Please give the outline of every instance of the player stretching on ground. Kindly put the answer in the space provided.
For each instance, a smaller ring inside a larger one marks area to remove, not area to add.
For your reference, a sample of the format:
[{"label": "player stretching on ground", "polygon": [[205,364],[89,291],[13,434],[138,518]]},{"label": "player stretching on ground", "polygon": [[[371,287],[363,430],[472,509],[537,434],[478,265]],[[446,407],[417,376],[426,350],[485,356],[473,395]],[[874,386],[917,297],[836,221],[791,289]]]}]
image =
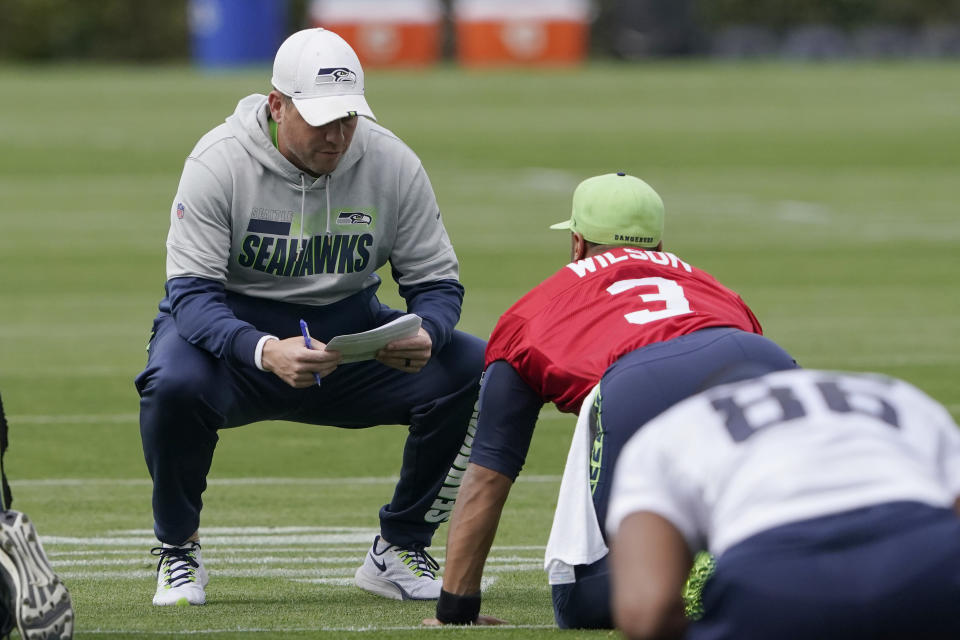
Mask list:
[{"label": "player stretching on ground", "polygon": [[568,536],[548,549],[555,615],[559,627],[611,627],[606,551],[602,536],[590,537],[605,517],[612,465],[624,443],[642,423],[699,389],[707,372],[719,365],[754,358],[779,369],[797,366],[789,354],[762,335],[758,320],[737,294],[678,257],[662,251],[663,205],[657,193],[643,181],[621,173],[593,177],[581,183],[574,193],[571,219],[553,227],[571,230],[571,262],[522,298],[501,317],[488,343],[476,438],[448,533],[445,579],[436,616],[441,623],[489,622],[479,615],[481,575],[508,492],[523,465],[542,404],[552,401],[563,412],[577,413],[585,396],[599,381],[600,391],[592,408],[592,449],[579,472],[592,497],[589,516],[569,523]]},{"label": "player stretching on ground", "polygon": [[[960,636],[960,431],[945,408],[909,384],[886,377],[806,370],[773,373],[709,390],[674,407],[640,429],[622,451],[615,470],[607,526],[610,537],[616,625],[632,640],[724,640],[807,640],[825,638],[849,640],[951,640]],[[716,556],[716,570],[703,589],[703,618],[689,626],[680,595],[694,553],[704,548]],[[742,377],[736,369],[726,379]]]}]

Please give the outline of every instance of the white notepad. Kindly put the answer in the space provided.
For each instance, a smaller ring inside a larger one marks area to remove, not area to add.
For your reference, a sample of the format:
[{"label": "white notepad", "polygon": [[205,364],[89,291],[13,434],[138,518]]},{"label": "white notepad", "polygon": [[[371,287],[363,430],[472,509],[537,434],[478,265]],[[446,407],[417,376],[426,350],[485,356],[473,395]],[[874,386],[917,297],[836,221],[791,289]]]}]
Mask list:
[{"label": "white notepad", "polygon": [[375,359],[377,352],[390,342],[395,340],[416,336],[421,326],[422,319],[414,314],[406,314],[386,324],[371,330],[359,333],[340,335],[333,338],[326,344],[326,349],[332,351],[339,351],[342,356],[342,364]]}]

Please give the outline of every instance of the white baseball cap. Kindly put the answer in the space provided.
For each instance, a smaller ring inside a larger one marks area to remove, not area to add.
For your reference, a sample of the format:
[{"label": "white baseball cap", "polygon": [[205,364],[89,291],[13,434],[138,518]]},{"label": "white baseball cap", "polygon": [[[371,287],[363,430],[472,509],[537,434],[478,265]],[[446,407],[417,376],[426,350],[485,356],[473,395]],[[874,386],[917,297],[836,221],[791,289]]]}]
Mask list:
[{"label": "white baseball cap", "polygon": [[320,126],[337,119],[353,115],[362,115],[376,120],[364,97],[364,74],[357,55],[347,42],[334,32],[319,28],[311,28],[296,32],[285,40],[278,50],[274,60],[272,84],[275,89],[292,98],[295,106],[305,121],[312,126]]}]

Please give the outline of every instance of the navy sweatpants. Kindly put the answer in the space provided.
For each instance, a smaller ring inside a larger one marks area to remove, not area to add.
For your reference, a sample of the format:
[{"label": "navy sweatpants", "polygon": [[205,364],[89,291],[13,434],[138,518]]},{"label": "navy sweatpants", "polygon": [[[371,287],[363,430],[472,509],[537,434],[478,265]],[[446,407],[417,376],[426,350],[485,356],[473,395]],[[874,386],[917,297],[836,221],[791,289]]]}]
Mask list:
[{"label": "navy sweatpants", "polygon": [[[795,360],[777,344],[763,336],[730,328],[711,328],[638,349],[621,357],[607,369],[600,381],[600,392],[591,410],[591,431],[595,433],[590,471],[591,491],[599,523],[604,526],[616,459],[630,437],[647,422],[675,404],[697,393],[708,379],[718,371],[745,362],[761,363],[773,369],[788,369],[797,367]],[[575,567],[577,582],[552,587],[555,618],[559,628],[613,628],[606,557],[594,564]]]},{"label": "navy sweatpants", "polygon": [[750,537],[723,553],[703,590],[704,617],[690,627],[688,640],[807,640],[815,638],[840,638],[847,640],[954,640],[960,637],[960,616],[956,613],[960,597],[960,517],[951,510],[910,502],[894,502],[784,525]]},{"label": "navy sweatpants", "polygon": [[[373,361],[341,365],[318,386],[295,390],[271,373],[247,366],[235,366],[187,342],[178,333],[172,316],[163,312],[155,319],[146,368],[135,380],[140,396],[140,429],[146,463],[153,480],[153,507],[156,535],[163,543],[180,544],[198,529],[207,473],[210,469],[219,430],[265,420],[280,420],[348,428],[361,428],[385,424],[409,425],[400,474],[392,500],[380,510],[381,534],[395,545],[428,544],[442,517],[431,509],[448,471],[463,443],[476,400],[483,363],[484,340],[457,331],[418,374],[405,373]],[[398,317],[402,313],[384,306],[369,291],[321,308],[259,300],[229,293],[227,303],[238,317],[281,338],[299,335],[298,319],[305,318],[315,339],[325,342],[336,335],[368,330]]]}]

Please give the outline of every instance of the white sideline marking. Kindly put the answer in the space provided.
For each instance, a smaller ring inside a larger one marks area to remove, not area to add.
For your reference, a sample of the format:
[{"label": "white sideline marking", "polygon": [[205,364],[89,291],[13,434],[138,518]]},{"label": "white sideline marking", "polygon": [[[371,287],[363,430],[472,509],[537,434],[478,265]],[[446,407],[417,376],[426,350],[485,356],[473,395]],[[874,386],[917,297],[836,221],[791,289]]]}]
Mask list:
[{"label": "white sideline marking", "polygon": [[[402,626],[325,627],[279,627],[275,628],[241,627],[218,629],[192,630],[141,630],[85,629],[84,634],[121,635],[127,636],[150,635],[169,635],[173,636],[236,633],[266,633],[271,634],[294,633],[355,633],[383,632],[398,631],[419,631],[427,633],[431,633],[433,629],[441,629],[442,627],[426,627],[422,625]],[[458,632],[471,632],[476,630],[517,629],[535,630],[548,629],[556,629],[555,625],[513,625],[507,624],[494,627],[478,626],[465,626],[456,628]]]},{"label": "white sideline marking", "polygon": [[[373,536],[379,533],[378,529],[369,527],[313,526],[254,526],[250,527],[204,527],[200,530],[203,534],[218,535],[268,535],[302,533],[361,533],[365,535]],[[153,535],[153,529],[133,529],[131,530],[121,530],[110,532],[115,534],[148,535]]]},{"label": "white sideline marking", "polygon": [[[333,556],[294,556],[286,557],[263,555],[258,555],[254,557],[241,557],[236,554],[210,554],[204,558],[204,565],[211,567],[219,567],[227,565],[260,565],[275,564],[279,565],[290,564],[302,565],[321,564],[335,564],[340,565],[358,563],[362,560],[363,555]],[[134,554],[130,552],[127,557],[115,559],[59,559],[53,562],[57,567],[126,566],[133,564],[140,565],[149,560],[145,553]]]},{"label": "white sideline marking", "polygon": [[[139,423],[139,413],[115,413],[113,414],[13,414],[7,417],[10,424],[56,425],[60,424],[135,423]],[[571,419],[570,416],[566,416],[555,411],[545,408],[539,419],[553,420],[558,419]]]},{"label": "white sideline marking", "polygon": [[[309,579],[294,579],[295,582],[314,584],[323,584],[337,586],[354,586],[354,580],[350,578],[311,578]],[[497,582],[498,577],[494,576],[481,578],[481,591],[485,591],[491,586]]]},{"label": "white sideline marking", "polygon": [[[377,477],[310,478],[263,477],[259,478],[208,478],[208,486],[266,486],[281,485],[304,486],[381,485],[394,485],[398,480],[397,476]],[[98,486],[152,486],[151,479],[70,478],[45,478],[41,479],[14,480],[9,483],[14,487],[75,487]],[[521,475],[516,480],[522,483],[559,483],[560,475]]]},{"label": "white sideline marking", "polygon": [[354,585],[354,578],[297,578],[292,580],[295,582],[311,584],[320,584],[336,586],[350,586]]},{"label": "white sideline marking", "polygon": [[780,201],[775,208],[775,214],[777,218],[784,221],[805,224],[825,224],[829,223],[832,215],[830,209],[818,203],[794,201]]},{"label": "white sideline marking", "polygon": [[522,171],[521,178],[522,184],[531,189],[565,195],[578,184],[578,177],[571,172],[549,168],[537,167],[528,167]]},{"label": "white sideline marking", "polygon": [[[336,586],[352,586],[352,577],[377,530],[369,527],[308,526],[250,526],[246,527],[213,527],[208,530],[217,534],[202,537],[208,547],[205,560],[217,576],[228,578],[248,578],[269,577]],[[155,572],[156,558],[146,552],[157,544],[149,529],[110,530],[106,536],[82,537],[65,537],[51,536],[42,538],[54,567],[63,579],[118,580],[146,580]],[[491,585],[498,574],[542,570],[543,545],[506,545],[493,548],[486,569]],[[430,548],[438,562],[445,562],[445,546]]]},{"label": "white sideline marking", "polygon": [[900,366],[913,365],[917,366],[951,364],[955,364],[955,358],[950,350],[944,350],[939,353],[919,353],[899,354],[886,353],[855,355],[847,357],[844,364],[844,368],[855,369],[870,369],[891,366]]},{"label": "white sideline marking", "polygon": [[[108,555],[133,555],[142,556],[145,551],[143,545],[131,544],[127,548],[117,549],[73,550],[47,550],[47,556],[54,557],[94,556],[101,557]],[[495,553],[509,551],[534,551],[543,552],[546,548],[542,545],[517,545],[515,546],[494,546],[491,551]],[[218,550],[211,551],[219,555],[240,555],[244,553],[263,553],[263,547],[232,547],[225,553]],[[369,549],[369,545],[359,546],[341,546],[329,550],[333,552],[357,554],[361,555]],[[268,550],[273,554],[282,553],[301,553],[305,551],[304,547],[298,546],[294,547],[272,547]],[[431,554],[445,551],[445,546],[430,546]],[[48,543],[49,537],[41,536],[43,544]],[[153,546],[156,546],[156,541],[152,541]],[[91,538],[87,540],[95,540],[98,538]]]},{"label": "white sideline marking", "polygon": [[[298,556],[289,557],[256,555],[255,557],[244,557],[230,552],[211,554],[204,558],[204,564],[213,567],[219,567],[227,565],[241,565],[294,564],[299,565],[322,564],[353,564],[359,562],[363,555],[355,554],[343,556]],[[146,561],[150,561],[145,553],[126,552],[127,557],[108,559],[101,558],[87,559],[57,559],[52,563],[58,567],[87,567],[141,565]],[[488,557],[487,565],[508,564],[520,565],[540,560],[536,558],[516,556]],[[445,556],[435,556],[436,561],[445,562]]]},{"label": "white sideline marking", "polygon": [[[296,569],[263,567],[244,569],[217,568],[215,575],[219,577],[238,578],[250,578],[271,577],[291,579],[306,579],[353,576],[362,559],[354,558],[349,566],[338,568],[326,568],[322,570],[315,568]],[[60,571],[58,563],[53,563],[58,575],[63,579],[128,580],[145,580],[155,576],[155,563],[143,564],[139,569],[94,571],[70,570]],[[542,561],[520,564],[512,564],[508,566],[487,566],[484,571],[495,574],[522,571],[542,570],[543,565]]]},{"label": "white sideline marking", "polygon": [[8,417],[8,421],[11,425],[20,424],[37,424],[41,425],[58,424],[85,424],[108,423],[114,424],[119,423],[139,423],[139,415],[135,413],[123,413],[121,414],[89,414],[55,415],[32,414],[12,415]]},{"label": "white sideline marking", "polygon": [[[238,543],[264,546],[297,544],[306,545],[324,545],[348,543],[371,542],[374,533],[368,534],[352,534],[346,535],[328,534],[306,535],[283,535],[258,537],[236,536],[202,536],[201,544],[215,546],[227,546]],[[132,544],[137,544],[144,547],[158,546],[156,539],[151,536],[138,539],[127,537],[108,537],[90,538],[59,536],[44,536],[42,541],[60,545],[105,546]]]}]

